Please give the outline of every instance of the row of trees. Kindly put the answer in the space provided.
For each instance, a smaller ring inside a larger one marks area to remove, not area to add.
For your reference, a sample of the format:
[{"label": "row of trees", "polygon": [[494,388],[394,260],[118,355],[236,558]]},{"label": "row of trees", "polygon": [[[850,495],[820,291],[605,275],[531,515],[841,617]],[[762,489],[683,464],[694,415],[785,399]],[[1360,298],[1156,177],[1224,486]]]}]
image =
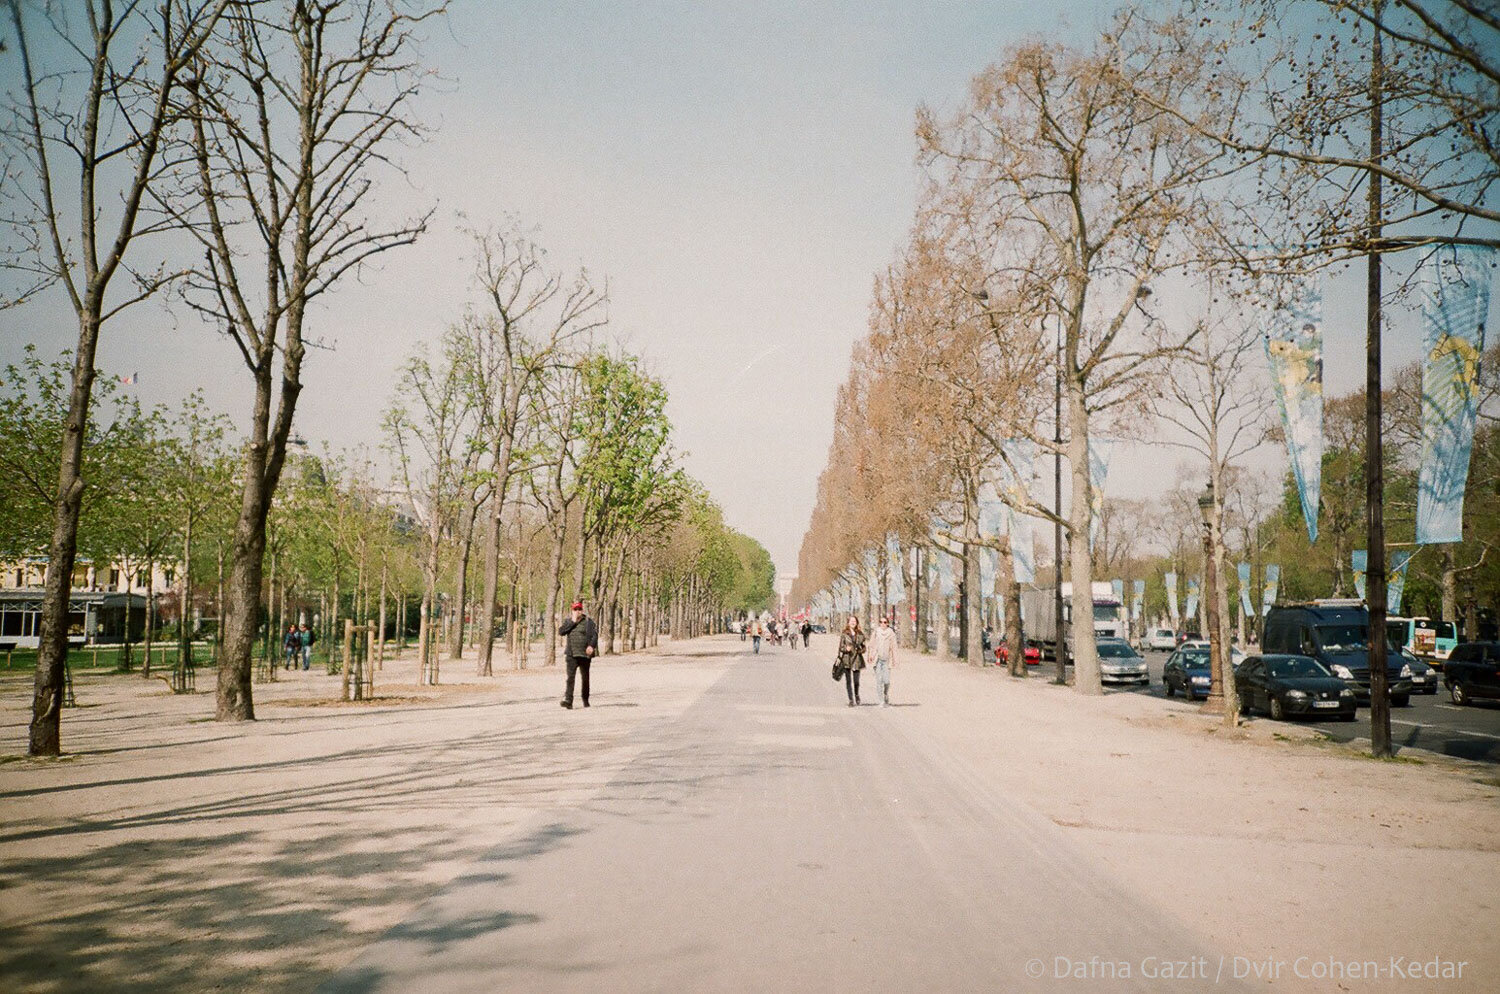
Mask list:
[{"label": "row of trees", "polygon": [[[1227,0],[1187,3],[1162,15],[1124,8],[1086,45],[1027,42],[975,77],[963,107],[950,116],[918,112],[919,157],[929,177],[906,247],[875,284],[869,329],[840,392],[829,459],[800,556],[797,598],[849,587],[862,596],[885,572],[870,569],[902,546],[945,549],[958,557],[964,591],[978,590],[980,549],[998,552],[1000,588],[1014,601],[1011,537],[984,510],[994,500],[1059,528],[1067,551],[1062,573],[1085,598],[1095,576],[1117,576],[1119,550],[1146,539],[1103,501],[1090,465],[1101,440],[1157,441],[1191,450],[1198,487],[1178,487],[1177,509],[1161,517],[1156,548],[1177,552],[1201,539],[1196,490],[1210,483],[1208,536],[1219,577],[1231,577],[1230,554],[1274,542],[1266,515],[1280,511],[1279,486],[1258,497],[1244,458],[1268,439],[1270,389],[1259,360],[1264,319],[1301,276],[1363,258],[1370,267],[1374,370],[1384,305],[1413,288],[1380,283],[1383,269],[1410,276],[1426,246],[1495,243],[1490,189],[1500,170],[1492,135],[1500,91],[1500,23],[1476,5],[1454,3]],[[1090,609],[1074,610],[1070,637],[1080,692],[1101,692]],[[1061,514],[1035,472],[1053,455],[1067,463]],[[1376,403],[1363,446],[1380,466],[1411,453],[1380,454],[1382,413]],[[965,597],[966,656],[979,659],[979,597]],[[1370,483],[1378,497],[1349,509],[1376,525],[1390,494],[1377,475]],[[1228,631],[1230,582],[1219,582],[1209,630]],[[1010,659],[1021,659],[1019,610],[1009,610]],[[1171,322],[1160,318],[1165,295],[1176,304]],[[1325,492],[1324,514],[1343,513]],[[1291,589],[1309,579],[1293,570]]]},{"label": "row of trees", "polygon": [[[423,136],[415,101],[432,74],[419,55],[422,31],[445,11],[441,0],[172,0],[149,4],[91,0],[59,5],[4,0],[4,117],[0,121],[0,219],[9,233],[0,243],[0,309],[65,304],[78,329],[69,371],[56,388],[65,405],[46,478],[37,477],[32,498],[46,507],[44,601],[29,741],[31,755],[58,755],[67,640],[67,604],[86,507],[110,487],[110,470],[91,454],[99,437],[97,348],[126,312],[149,300],[165,300],[181,323],[220,337],[239,359],[251,404],[235,421],[235,470],[222,599],[222,644],[215,712],[220,720],[252,720],[252,653],[260,633],[268,576],[278,532],[273,522],[310,348],[313,317],[340,286],[391,251],[413,244],[429,226],[431,211],[392,218],[379,197],[383,181],[407,182],[396,157],[402,145]],[[525,449],[522,408],[555,358],[546,349],[514,348],[513,330],[532,321],[534,305],[565,314],[554,347],[587,330],[602,312],[603,295],[584,279],[562,286],[533,276],[539,261],[511,242],[480,238],[477,287],[485,300],[483,353],[468,371],[485,377],[482,435],[489,477],[462,479],[488,492],[471,494],[482,551],[480,631],[493,632],[501,598],[502,540],[523,481],[509,477]],[[614,574],[600,588],[620,596],[631,573],[620,564],[645,561],[643,548],[622,546],[618,536],[651,529],[650,522],[589,519],[579,531]],[[717,589],[700,576],[692,596],[711,603]],[[713,518],[705,498],[680,504]],[[424,562],[431,594],[433,554]],[[486,637],[478,642],[486,663],[491,649]]]}]

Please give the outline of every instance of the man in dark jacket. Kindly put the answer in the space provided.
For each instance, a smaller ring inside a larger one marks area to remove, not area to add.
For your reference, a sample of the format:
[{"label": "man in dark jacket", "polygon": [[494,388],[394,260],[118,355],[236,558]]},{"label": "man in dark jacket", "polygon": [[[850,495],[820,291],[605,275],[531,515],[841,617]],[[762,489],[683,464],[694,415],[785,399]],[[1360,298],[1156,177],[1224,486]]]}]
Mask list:
[{"label": "man in dark jacket", "polygon": [[573,602],[571,617],[560,626],[558,634],[565,636],[566,682],[565,696],[560,703],[563,708],[573,708],[575,674],[581,674],[580,698],[583,707],[589,707],[589,672],[591,661],[598,651],[598,632],[596,622],[584,614],[582,602]]}]

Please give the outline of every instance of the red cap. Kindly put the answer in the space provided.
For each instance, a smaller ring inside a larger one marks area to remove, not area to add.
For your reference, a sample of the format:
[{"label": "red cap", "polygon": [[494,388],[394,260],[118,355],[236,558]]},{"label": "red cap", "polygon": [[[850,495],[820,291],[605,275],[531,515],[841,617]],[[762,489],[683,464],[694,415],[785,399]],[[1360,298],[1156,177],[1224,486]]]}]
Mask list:
[{"label": "red cap", "polygon": [[581,601],[576,601],[572,603],[571,608],[573,610],[583,610],[583,605]]}]

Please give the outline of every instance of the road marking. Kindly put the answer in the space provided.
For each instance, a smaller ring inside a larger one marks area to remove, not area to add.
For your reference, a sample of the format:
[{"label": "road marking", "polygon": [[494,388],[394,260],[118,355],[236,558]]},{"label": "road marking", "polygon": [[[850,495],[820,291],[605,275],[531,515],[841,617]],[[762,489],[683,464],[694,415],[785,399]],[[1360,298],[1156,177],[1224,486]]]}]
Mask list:
[{"label": "road marking", "polygon": [[826,724],[826,718],[815,715],[779,714],[752,714],[755,721],[765,724],[787,725],[813,727],[820,727]]},{"label": "road marking", "polygon": [[1431,730],[1435,732],[1452,733],[1467,735],[1489,739],[1495,741],[1500,741],[1500,736],[1460,729],[1392,719],[1392,724],[1402,725]]},{"label": "road marking", "polygon": [[852,746],[852,740],[846,737],[787,734],[760,734],[752,736],[750,741],[756,745],[802,749],[838,749]]}]

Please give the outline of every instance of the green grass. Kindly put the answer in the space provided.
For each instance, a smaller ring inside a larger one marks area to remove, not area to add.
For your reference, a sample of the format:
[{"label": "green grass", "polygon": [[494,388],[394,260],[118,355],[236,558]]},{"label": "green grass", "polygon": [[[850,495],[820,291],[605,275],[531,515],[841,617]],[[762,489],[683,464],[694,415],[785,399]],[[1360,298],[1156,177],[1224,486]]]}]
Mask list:
[{"label": "green grass", "polygon": [[[123,653],[123,647],[110,645],[69,650],[68,664],[73,670],[88,669],[114,670],[119,668]],[[28,672],[35,670],[38,653],[36,649],[18,649],[0,653],[0,672]],[[152,668],[175,667],[179,654],[176,642],[166,644],[158,642],[152,645]],[[212,647],[203,643],[194,643],[194,660],[197,666],[212,665]],[[139,671],[144,658],[143,645],[135,644],[132,648],[132,671]]]}]

